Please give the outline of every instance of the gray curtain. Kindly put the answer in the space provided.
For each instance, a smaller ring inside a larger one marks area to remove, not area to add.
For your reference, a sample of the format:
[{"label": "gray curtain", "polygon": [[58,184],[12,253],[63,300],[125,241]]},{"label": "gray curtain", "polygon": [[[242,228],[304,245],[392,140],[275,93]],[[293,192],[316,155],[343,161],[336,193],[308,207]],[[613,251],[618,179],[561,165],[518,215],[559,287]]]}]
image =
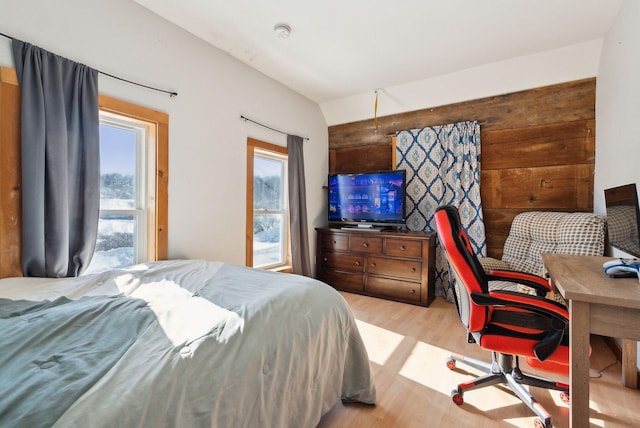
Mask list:
[{"label": "gray curtain", "polygon": [[308,276],[312,276],[310,257],[306,203],[306,194],[303,151],[303,139],[297,136],[287,135],[288,162],[288,175],[291,247],[293,273]]},{"label": "gray curtain", "polygon": [[51,277],[78,276],[89,264],[95,247],[99,214],[99,132],[98,71],[76,63],[19,40],[12,40],[13,54],[22,96],[21,126],[22,150],[22,267],[25,276]]}]

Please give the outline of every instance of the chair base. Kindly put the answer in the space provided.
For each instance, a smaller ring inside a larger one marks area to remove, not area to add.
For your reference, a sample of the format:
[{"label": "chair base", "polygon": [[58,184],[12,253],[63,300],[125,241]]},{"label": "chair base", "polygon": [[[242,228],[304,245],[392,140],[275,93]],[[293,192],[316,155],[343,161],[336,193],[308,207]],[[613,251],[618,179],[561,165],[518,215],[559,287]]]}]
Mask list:
[{"label": "chair base", "polygon": [[462,405],[464,392],[496,384],[506,384],[518,397],[524,403],[539,417],[535,422],[536,427],[552,428],[551,416],[522,385],[526,385],[555,390],[562,391],[562,401],[569,402],[569,388],[567,384],[525,374],[520,371],[518,357],[512,355],[500,354],[493,352],[491,364],[478,360],[454,354],[447,361],[448,368],[453,369],[458,361],[488,374],[479,377],[471,381],[459,384],[457,388],[452,391],[452,400],[458,405]]}]

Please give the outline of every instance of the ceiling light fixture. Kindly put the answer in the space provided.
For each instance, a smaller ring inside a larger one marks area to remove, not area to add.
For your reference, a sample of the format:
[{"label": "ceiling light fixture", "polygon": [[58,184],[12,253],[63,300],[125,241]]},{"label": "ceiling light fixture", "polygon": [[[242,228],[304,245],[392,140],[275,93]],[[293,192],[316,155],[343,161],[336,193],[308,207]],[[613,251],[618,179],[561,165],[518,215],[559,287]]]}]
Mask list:
[{"label": "ceiling light fixture", "polygon": [[276,24],[274,27],[274,31],[277,37],[281,39],[285,39],[288,38],[291,32],[291,28],[288,24],[280,23],[281,24]]}]

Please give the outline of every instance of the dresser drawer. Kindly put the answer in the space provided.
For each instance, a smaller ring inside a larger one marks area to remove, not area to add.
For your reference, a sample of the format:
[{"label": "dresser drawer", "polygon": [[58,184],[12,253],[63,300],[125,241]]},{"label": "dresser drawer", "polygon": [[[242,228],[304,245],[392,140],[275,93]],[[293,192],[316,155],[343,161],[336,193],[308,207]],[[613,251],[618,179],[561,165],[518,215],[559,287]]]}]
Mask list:
[{"label": "dresser drawer", "polygon": [[368,257],[367,264],[367,273],[369,274],[391,276],[419,281],[421,277],[422,264],[421,261],[402,260],[379,257]]},{"label": "dresser drawer", "polygon": [[319,271],[317,276],[320,280],[325,282],[338,289],[360,292],[364,291],[364,273],[358,272],[341,272],[328,269],[323,269]]},{"label": "dresser drawer", "polygon": [[358,236],[352,235],[350,240],[349,251],[353,252],[357,252],[371,254],[381,254],[383,246],[383,239],[379,237],[362,236]]},{"label": "dresser drawer", "polygon": [[349,272],[364,272],[364,260],[363,256],[351,254],[339,253],[327,251],[321,256],[320,265],[322,269],[326,268]]},{"label": "dresser drawer", "polygon": [[419,302],[421,298],[421,292],[420,283],[408,282],[379,277],[369,276],[367,280],[366,292],[391,298]]},{"label": "dresser drawer", "polygon": [[403,239],[386,238],[384,244],[384,254],[392,256],[414,258],[422,258],[422,242]]},{"label": "dresser drawer", "polygon": [[324,250],[332,250],[347,251],[349,247],[349,236],[345,234],[321,234],[321,245]]}]

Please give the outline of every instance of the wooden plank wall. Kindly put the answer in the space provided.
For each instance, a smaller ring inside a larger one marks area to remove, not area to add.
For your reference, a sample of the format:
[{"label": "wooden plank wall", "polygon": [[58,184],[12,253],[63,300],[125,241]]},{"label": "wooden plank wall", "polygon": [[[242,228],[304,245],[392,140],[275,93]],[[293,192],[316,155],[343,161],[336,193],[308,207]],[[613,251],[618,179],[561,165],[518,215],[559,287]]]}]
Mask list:
[{"label": "wooden plank wall", "polygon": [[329,127],[329,173],[370,171],[393,168],[391,136],[398,131],[469,120],[478,120],[481,124],[482,157],[481,189],[489,255],[499,258],[513,218],[517,213],[534,210],[577,211],[592,211],[595,156],[595,78],[586,79],[498,96],[379,118],[379,130],[375,135],[373,119]]},{"label": "wooden plank wall", "polygon": [[20,92],[15,74],[3,67],[0,71],[0,278],[11,276],[22,276],[22,270],[20,261],[21,255],[21,202],[20,131],[19,127],[20,107]]}]

